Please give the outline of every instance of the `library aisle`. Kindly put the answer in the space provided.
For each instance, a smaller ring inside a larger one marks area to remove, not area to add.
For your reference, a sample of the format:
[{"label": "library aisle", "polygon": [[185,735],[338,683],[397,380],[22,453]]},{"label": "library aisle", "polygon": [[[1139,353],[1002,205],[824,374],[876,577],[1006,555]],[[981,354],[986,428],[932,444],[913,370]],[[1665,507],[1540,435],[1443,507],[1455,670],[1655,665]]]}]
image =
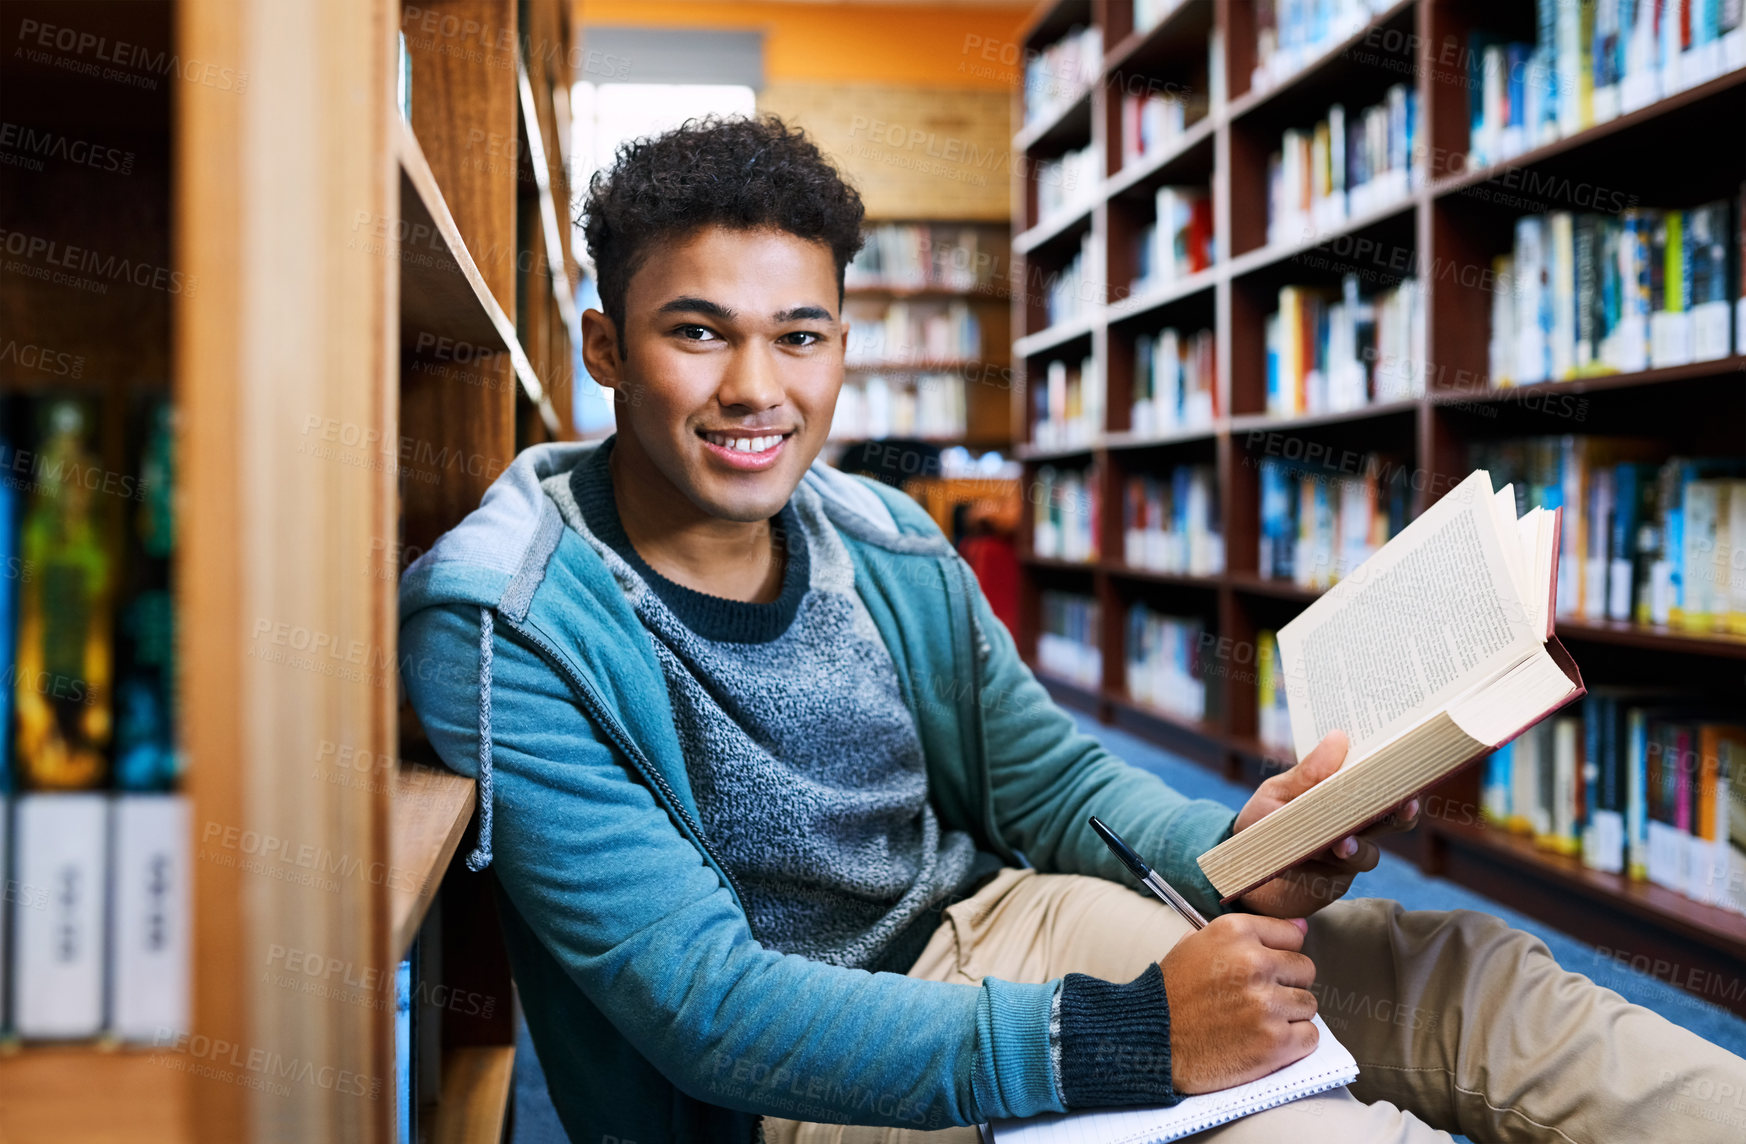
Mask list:
[{"label": "library aisle", "polygon": [[400,580],[530,446],[605,442],[630,414],[583,364],[584,313],[606,308],[581,227],[585,195],[626,144],[707,116],[776,115],[803,129],[862,197],[863,244],[842,275],[843,375],[820,461],[906,493],[942,531],[1046,693],[1110,751],[1190,795],[1234,808],[1299,757],[1292,621],[1375,583],[1368,560],[1482,468],[1507,515],[1555,574],[1543,618],[1580,670],[1583,696],[1419,792],[1423,816],[1351,890],[1419,909],[1477,909],[1542,938],[1561,964],[1746,1057],[1746,10],[1740,0],[80,0],[6,0],[0,10],[0,1056],[0,1144],[543,1144],[564,1139],[509,955],[522,930],[495,871],[469,862],[507,796],[446,766],[408,698],[411,682],[487,687],[491,668],[408,654],[400,638]]}]

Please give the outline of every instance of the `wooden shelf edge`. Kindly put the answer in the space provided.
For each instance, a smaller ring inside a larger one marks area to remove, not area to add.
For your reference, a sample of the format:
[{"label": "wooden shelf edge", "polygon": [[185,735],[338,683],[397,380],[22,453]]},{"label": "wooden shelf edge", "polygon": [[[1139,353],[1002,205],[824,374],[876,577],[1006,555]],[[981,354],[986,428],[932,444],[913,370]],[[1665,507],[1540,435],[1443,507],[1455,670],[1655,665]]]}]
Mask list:
[{"label": "wooden shelf edge", "polygon": [[1746,917],[1693,900],[1668,888],[1588,868],[1577,859],[1554,854],[1536,847],[1531,840],[1499,829],[1428,818],[1423,827],[1454,844],[1485,851],[1519,865],[1526,870],[1591,898],[1675,931],[1746,961]]},{"label": "wooden shelf edge", "polygon": [[1264,577],[1252,572],[1227,573],[1223,581],[1237,591],[1283,599],[1311,602],[1321,594],[1320,590],[1301,586],[1292,581]]},{"label": "wooden shelf edge", "polygon": [[1090,197],[1080,204],[1061,209],[1056,217],[1039,223],[1028,230],[1012,237],[1012,247],[1015,253],[1028,254],[1040,247],[1081,228],[1091,226],[1093,211],[1098,201],[1096,197]]},{"label": "wooden shelf edge", "polygon": [[1120,170],[1103,180],[1099,194],[1106,201],[1124,194],[1182,160],[1191,152],[1202,145],[1215,134],[1223,118],[1210,112],[1184,130],[1169,147],[1150,156],[1144,155],[1138,156],[1132,165],[1124,164]]},{"label": "wooden shelf edge", "polygon": [[1112,325],[1146,315],[1155,310],[1214,288],[1221,277],[1221,266],[1215,264],[1184,278],[1149,287],[1142,292],[1131,293],[1119,301],[1111,303],[1107,312],[1108,320]]},{"label": "wooden shelf edge", "polygon": [[1198,589],[1216,590],[1224,580],[1218,575],[1200,575],[1157,571],[1139,566],[1134,566],[1118,560],[1105,560],[1097,563],[1096,567],[1108,575],[1119,578]]},{"label": "wooden shelf edge", "polygon": [[390,880],[389,902],[393,955],[396,963],[406,955],[441,882],[476,806],[475,781],[442,769],[407,763],[396,772],[391,812],[390,849],[396,877]]},{"label": "wooden shelf edge", "polygon": [[1725,357],[1680,365],[1634,372],[1607,373],[1550,381],[1469,390],[1455,389],[1431,390],[1431,402],[1439,407],[1502,403],[1530,400],[1534,395],[1559,394],[1580,395],[1617,389],[1644,388],[1684,381],[1710,379],[1732,373],[1746,373],[1746,354],[1737,353]]},{"label": "wooden shelf edge", "polygon": [[1339,225],[1318,230],[1307,236],[1290,242],[1269,243],[1235,256],[1228,263],[1230,278],[1242,277],[1291,260],[1333,242],[1415,210],[1423,197],[1423,187],[1409,189],[1405,195],[1347,219]]},{"label": "wooden shelf edge", "polygon": [[1035,356],[1091,334],[1103,319],[1102,311],[1095,311],[1091,314],[1050,325],[1036,332],[1017,339],[1013,344],[1013,354],[1014,358]]},{"label": "wooden shelf edge", "polygon": [[54,1140],[59,1144],[181,1144],[193,1141],[192,1107],[181,1067],[188,1063],[170,1048],[89,1044],[30,1046],[0,1054],[0,1141]]},{"label": "wooden shelf edge", "polygon": [[1419,397],[1390,402],[1375,402],[1346,411],[1303,414],[1281,417],[1263,413],[1234,415],[1229,422],[1230,432],[1234,435],[1248,432],[1293,429],[1377,419],[1416,412],[1422,403]]},{"label": "wooden shelf edge", "polygon": [[1167,711],[1135,699],[1120,691],[1105,687],[1102,694],[1105,701],[1160,723],[1207,741],[1216,746],[1227,746],[1227,737],[1216,725]]},{"label": "wooden shelf edge", "polygon": [[1012,146],[1015,151],[1026,152],[1043,140],[1056,132],[1065,130],[1069,120],[1078,115],[1083,107],[1086,120],[1086,134],[1092,135],[1091,108],[1092,91],[1099,85],[1094,82],[1086,85],[1083,91],[1064,103],[1057,112],[1022,129],[1013,138]]},{"label": "wooden shelf edge", "polygon": [[1555,618],[1556,633],[1563,639],[1614,644],[1680,653],[1737,658],[1746,658],[1746,636],[1715,632],[1694,632],[1659,626],[1647,626],[1628,621],[1586,619],[1568,616]]},{"label": "wooden shelf edge", "polygon": [[549,277],[560,318],[575,343],[580,337],[580,319],[568,274],[568,264],[551,185],[546,148],[541,130],[535,96],[525,61],[518,47],[517,56],[518,90],[522,121],[538,196]]},{"label": "wooden shelf edge", "polygon": [[1117,78],[1135,54],[1171,37],[1176,29],[1172,26],[1179,23],[1194,6],[1196,0],[1179,0],[1149,29],[1132,31],[1120,42],[1106,54],[1102,70],[1104,79]]},{"label": "wooden shelf edge", "polygon": [[1019,560],[1021,564],[1034,567],[1073,572],[1093,573],[1099,570],[1100,564],[1095,561],[1071,560],[1062,558],[1041,556],[1027,551],[1019,554]]},{"label": "wooden shelf edge", "polygon": [[1610,135],[1729,90],[1746,81],[1746,68],[1735,68],[1694,87],[1684,89],[1644,107],[1614,117],[1485,167],[1445,176],[1432,182],[1429,189],[1430,197],[1439,198],[1454,195],[1568,152],[1579,150]]},{"label": "wooden shelf edge", "polygon": [[544,396],[543,387],[521,345],[515,328],[501,305],[488,288],[465,242],[411,127],[403,118],[395,115],[397,155],[404,183],[411,188],[448,256],[472,290],[481,312],[495,334],[491,348],[509,353],[514,372],[525,394],[534,405],[540,405]]},{"label": "wooden shelf edge", "polygon": [[513,1091],[514,1045],[462,1046],[449,1050],[444,1057],[441,1076],[441,1094],[434,1113],[432,1144],[495,1144],[502,1139]]},{"label": "wooden shelf edge", "polygon": [[1288,76],[1259,90],[1251,86],[1241,95],[1229,100],[1226,117],[1235,120],[1276,99],[1324,68],[1362,42],[1374,30],[1397,18],[1403,11],[1414,6],[1419,0],[1397,0],[1384,11],[1373,16],[1370,21],[1351,35],[1333,44]]}]

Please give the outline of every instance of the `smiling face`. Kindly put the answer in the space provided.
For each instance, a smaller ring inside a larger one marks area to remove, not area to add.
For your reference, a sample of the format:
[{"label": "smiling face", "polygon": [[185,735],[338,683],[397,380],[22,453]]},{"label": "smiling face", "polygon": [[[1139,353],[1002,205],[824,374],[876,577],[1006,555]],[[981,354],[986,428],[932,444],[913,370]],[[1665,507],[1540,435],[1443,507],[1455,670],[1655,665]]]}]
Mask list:
[{"label": "smiling face", "polygon": [[[704,516],[739,522],[765,521],[782,509],[825,442],[842,378],[846,326],[841,322],[837,269],[830,247],[777,230],[737,230],[712,226],[653,247],[626,285],[622,357],[609,319],[595,310],[584,315],[584,356],[591,376],[617,392],[618,435],[613,463],[638,482],[637,499],[658,492],[680,495]],[[645,487],[663,481],[669,489]]]}]

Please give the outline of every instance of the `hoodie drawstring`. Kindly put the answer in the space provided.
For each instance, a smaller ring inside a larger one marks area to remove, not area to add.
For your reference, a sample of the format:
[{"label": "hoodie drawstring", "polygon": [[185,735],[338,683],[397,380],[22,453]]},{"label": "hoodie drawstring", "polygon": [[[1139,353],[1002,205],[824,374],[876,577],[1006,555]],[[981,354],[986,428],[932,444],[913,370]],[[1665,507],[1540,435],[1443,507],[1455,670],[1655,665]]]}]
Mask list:
[{"label": "hoodie drawstring", "polygon": [[477,803],[479,814],[479,829],[476,847],[466,860],[467,867],[474,872],[482,871],[492,860],[493,810],[493,785],[491,711],[491,685],[494,636],[494,618],[491,608],[482,607],[479,664]]}]

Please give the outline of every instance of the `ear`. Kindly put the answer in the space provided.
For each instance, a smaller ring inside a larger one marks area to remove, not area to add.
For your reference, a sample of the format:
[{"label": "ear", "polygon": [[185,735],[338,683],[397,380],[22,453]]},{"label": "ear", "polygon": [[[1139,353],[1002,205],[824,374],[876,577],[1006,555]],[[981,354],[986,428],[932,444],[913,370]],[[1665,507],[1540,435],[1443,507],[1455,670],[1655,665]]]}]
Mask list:
[{"label": "ear", "polygon": [[623,359],[618,331],[611,319],[600,310],[588,309],[581,316],[584,364],[590,376],[602,387],[616,389],[620,386],[620,371]]}]

